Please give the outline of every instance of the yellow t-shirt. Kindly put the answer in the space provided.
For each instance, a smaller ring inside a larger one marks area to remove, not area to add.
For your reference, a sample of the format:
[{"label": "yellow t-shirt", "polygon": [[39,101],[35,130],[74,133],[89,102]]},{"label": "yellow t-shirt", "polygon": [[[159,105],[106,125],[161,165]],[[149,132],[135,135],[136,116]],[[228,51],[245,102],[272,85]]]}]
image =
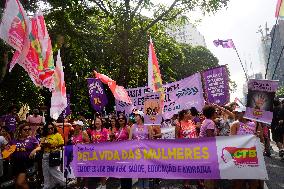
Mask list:
[{"label": "yellow t-shirt", "polygon": [[56,133],[56,134],[49,135],[43,140],[46,142],[52,145],[50,146],[53,148],[49,148],[45,147],[44,149],[44,152],[51,152],[58,149],[59,148],[55,148],[63,145],[64,145],[64,141],[63,138],[60,133]]}]

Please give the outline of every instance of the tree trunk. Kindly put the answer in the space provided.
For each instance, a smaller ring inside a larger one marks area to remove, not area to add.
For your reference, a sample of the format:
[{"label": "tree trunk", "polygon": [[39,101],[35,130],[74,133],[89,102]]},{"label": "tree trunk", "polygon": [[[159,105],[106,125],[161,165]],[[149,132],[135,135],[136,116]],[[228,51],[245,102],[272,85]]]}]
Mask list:
[{"label": "tree trunk", "polygon": [[3,65],[1,70],[0,81],[1,82],[2,82],[6,74],[8,62],[8,51],[5,51],[3,54]]},{"label": "tree trunk", "polygon": [[130,13],[130,9],[129,0],[125,0],[125,6],[126,10],[123,16],[123,31],[121,36],[122,38],[123,43],[122,44],[123,46],[121,47],[122,63],[119,73],[119,78],[118,83],[123,86],[126,87],[127,87],[131,77],[130,75],[129,66],[131,63],[130,55],[131,56],[129,45],[130,42],[129,37],[130,32],[131,28]]}]

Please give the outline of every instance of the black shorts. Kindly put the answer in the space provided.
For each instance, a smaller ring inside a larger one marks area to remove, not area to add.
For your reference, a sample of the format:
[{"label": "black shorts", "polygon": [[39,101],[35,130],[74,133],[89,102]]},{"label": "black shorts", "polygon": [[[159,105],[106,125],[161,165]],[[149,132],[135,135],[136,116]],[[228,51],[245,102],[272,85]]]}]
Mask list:
[{"label": "black shorts", "polygon": [[272,137],[273,141],[277,142],[276,143],[280,142],[283,143],[284,128],[283,124],[282,126],[278,126],[274,128],[272,128]]}]

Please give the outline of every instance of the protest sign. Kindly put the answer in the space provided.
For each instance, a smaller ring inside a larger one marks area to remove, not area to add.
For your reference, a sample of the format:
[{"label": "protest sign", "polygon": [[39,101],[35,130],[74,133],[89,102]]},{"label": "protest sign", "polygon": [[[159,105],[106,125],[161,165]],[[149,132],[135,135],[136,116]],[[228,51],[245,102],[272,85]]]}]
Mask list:
[{"label": "protest sign", "polygon": [[273,116],[273,102],[278,85],[278,81],[268,80],[262,80],[250,79],[248,83],[247,107],[246,109],[245,118],[269,124],[271,123]]},{"label": "protest sign", "polygon": [[98,79],[93,78],[89,78],[87,79],[89,92],[90,97],[90,101],[92,105],[93,109],[99,112],[101,112],[103,108],[107,105],[108,102],[107,97],[104,90],[102,82]]},{"label": "protest sign", "polygon": [[161,128],[162,138],[163,139],[175,139],[175,127],[169,127],[165,128]]},{"label": "protest sign", "polygon": [[169,140],[141,140],[123,141],[111,143],[87,144],[79,144],[73,147],[73,162],[67,162],[72,168],[76,177],[107,177],[130,178],[152,178],[175,179],[267,179],[267,173],[261,148],[259,139],[255,136],[251,135],[246,135],[242,136],[237,136],[208,138]]},{"label": "protest sign", "polygon": [[[179,81],[163,85],[165,93],[164,105],[163,114],[164,119],[170,119],[173,115],[177,113],[183,109],[188,109],[192,107],[196,107],[199,111],[203,108],[204,104],[203,92],[202,88],[201,77],[200,73],[196,73],[196,74]],[[134,108],[143,111],[144,107],[144,98],[145,94],[152,91],[147,87],[140,87],[138,88],[127,89],[128,94],[131,98],[132,104],[128,104],[124,102],[116,100],[116,112],[124,112],[127,117],[130,114]]]},{"label": "protest sign", "polygon": [[161,93],[155,92],[157,93],[146,93],[144,99],[144,124],[147,125],[161,125],[162,119],[162,109],[160,103]]},{"label": "protest sign", "polygon": [[208,103],[212,103],[220,105],[224,105],[228,103],[230,99],[229,84],[228,75],[227,71],[226,66],[219,66],[221,67],[213,68],[203,72],[204,89],[207,99]]}]

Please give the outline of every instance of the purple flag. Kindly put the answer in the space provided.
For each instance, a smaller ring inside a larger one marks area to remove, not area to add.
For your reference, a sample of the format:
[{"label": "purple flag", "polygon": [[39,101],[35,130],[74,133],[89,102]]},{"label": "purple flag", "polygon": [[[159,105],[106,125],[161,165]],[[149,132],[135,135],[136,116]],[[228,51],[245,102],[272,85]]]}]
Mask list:
[{"label": "purple flag", "polygon": [[222,40],[217,39],[219,40],[214,40],[213,42],[216,47],[220,46],[220,45],[224,48],[235,48],[235,47],[234,43],[232,39]]},{"label": "purple flag", "polygon": [[92,105],[94,110],[98,111],[99,113],[105,107],[108,102],[107,97],[104,90],[102,83],[99,79],[92,78],[88,78],[87,80],[88,84],[90,99]]},{"label": "purple flag", "polygon": [[214,68],[203,72],[203,76],[205,92],[207,97],[207,101],[210,103],[214,103],[220,105],[224,105],[228,103],[230,99],[228,76],[226,66],[219,66],[221,67]]},{"label": "purple flag", "polygon": [[244,117],[252,120],[256,120],[256,121],[265,123],[270,124],[272,120],[273,116],[273,100],[275,96],[275,93],[278,87],[278,81],[268,80],[262,80],[250,79],[248,83],[247,107],[246,110],[245,115]]},{"label": "purple flag", "polygon": [[67,106],[63,112],[61,113],[59,117],[61,118],[65,118],[70,115],[71,115],[70,99],[70,94],[66,94],[67,102]]}]

